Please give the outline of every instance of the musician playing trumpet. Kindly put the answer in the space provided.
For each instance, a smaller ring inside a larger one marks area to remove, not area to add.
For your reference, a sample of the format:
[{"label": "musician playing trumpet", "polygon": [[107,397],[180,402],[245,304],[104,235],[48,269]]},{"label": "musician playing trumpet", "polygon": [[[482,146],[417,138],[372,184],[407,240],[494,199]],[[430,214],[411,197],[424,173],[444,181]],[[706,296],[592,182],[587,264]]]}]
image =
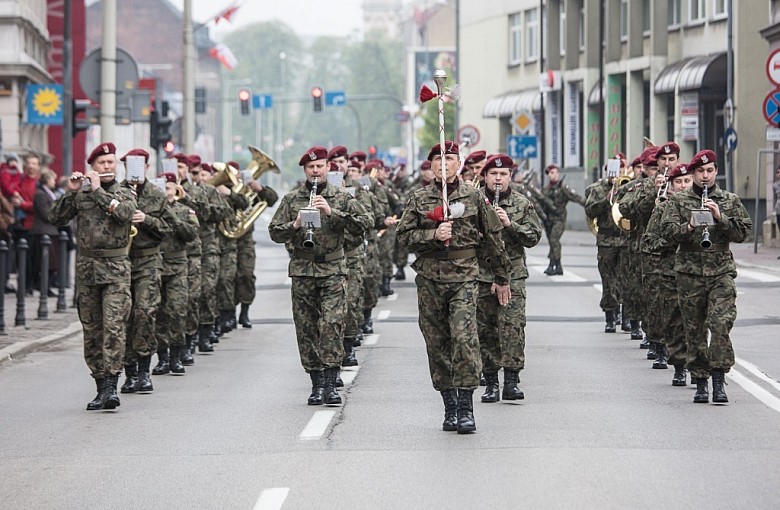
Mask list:
[{"label": "musician playing trumpet", "polygon": [[340,405],[342,400],[336,389],[336,382],[344,354],[343,339],[347,308],[346,299],[348,267],[344,249],[345,232],[359,237],[370,227],[371,217],[357,200],[348,193],[328,183],[326,176],[329,169],[327,148],[316,146],[306,151],[298,161],[306,177],[306,183],[283,197],[269,226],[270,237],[275,242],[285,244],[291,253],[288,274],[292,281],[291,288],[292,308],[297,340],[302,366],[311,377],[312,389],[308,405]]},{"label": "musician playing trumpet", "polygon": [[[661,220],[661,231],[663,236],[678,244],[674,267],[681,311],[687,342],[687,366],[697,386],[694,403],[705,403],[709,402],[708,379],[713,376],[713,403],[728,403],[724,387],[724,377],[734,363],[734,352],[730,335],[736,316],[736,266],[728,243],[740,243],[746,240],[752,229],[752,221],[738,196],[722,189],[716,184],[717,168],[716,154],[711,150],[704,150],[697,153],[688,165],[688,170],[693,176],[693,184],[690,190],[670,196]],[[709,232],[711,245],[707,248],[701,245],[704,228]],[[713,221],[702,224],[703,212],[710,212]],[[706,186],[708,199],[703,198]]]}]

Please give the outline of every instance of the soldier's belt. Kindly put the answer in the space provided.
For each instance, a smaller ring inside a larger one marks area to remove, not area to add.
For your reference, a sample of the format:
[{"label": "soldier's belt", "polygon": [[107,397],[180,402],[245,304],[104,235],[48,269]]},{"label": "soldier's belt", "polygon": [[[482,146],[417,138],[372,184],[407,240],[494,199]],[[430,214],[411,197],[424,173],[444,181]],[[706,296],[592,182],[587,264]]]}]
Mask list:
[{"label": "soldier's belt", "polygon": [[86,257],[93,258],[107,258],[120,257],[127,256],[129,252],[129,247],[122,247],[124,248],[108,249],[97,249],[93,250],[87,249],[83,249],[79,250],[79,255]]},{"label": "soldier's belt", "polygon": [[163,251],[163,259],[166,260],[173,260],[177,259],[186,258],[187,254],[187,250],[181,250],[183,251],[167,252]]},{"label": "soldier's belt", "polygon": [[293,255],[296,258],[319,263],[328,262],[335,260],[344,258],[345,254],[343,248],[330,253],[322,254],[315,254],[310,252],[306,252],[301,250],[294,250]]},{"label": "soldier's belt", "polygon": [[418,258],[434,258],[440,260],[446,260],[463,259],[476,257],[476,248],[467,248],[469,249],[453,250],[446,250],[436,251],[418,254]]},{"label": "soldier's belt", "polygon": [[722,243],[718,244],[713,244],[710,248],[706,249],[702,248],[699,244],[682,244],[678,247],[680,252],[722,252],[729,251],[729,243]]},{"label": "soldier's belt", "polygon": [[134,258],[138,258],[145,257],[157,254],[160,252],[159,246],[144,249],[130,250],[130,257]]},{"label": "soldier's belt", "polygon": [[352,257],[356,257],[361,255],[361,251],[359,246],[350,250],[345,253],[345,257],[349,258]]}]

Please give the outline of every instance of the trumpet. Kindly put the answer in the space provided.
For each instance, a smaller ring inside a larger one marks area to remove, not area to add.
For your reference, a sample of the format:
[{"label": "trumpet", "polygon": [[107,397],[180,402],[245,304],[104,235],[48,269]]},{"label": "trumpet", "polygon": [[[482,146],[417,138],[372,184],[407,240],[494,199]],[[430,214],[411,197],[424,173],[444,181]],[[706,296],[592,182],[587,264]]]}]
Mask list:
[{"label": "trumpet", "polygon": [[670,183],[668,178],[669,166],[665,164],[663,175],[666,179],[663,185],[659,189],[657,193],[657,201],[664,202],[668,199],[667,195]]},{"label": "trumpet", "polygon": [[179,184],[177,184],[175,189],[174,198],[175,201],[178,201],[186,197],[186,192],[183,187]]},{"label": "trumpet", "polygon": [[493,205],[494,209],[499,207],[499,203],[501,190],[501,185],[497,183],[495,185]]},{"label": "trumpet", "polygon": [[[707,249],[711,248],[712,244],[710,239],[710,235],[707,224],[705,224],[702,234],[702,238],[700,244],[703,249]],[[702,187],[702,196],[701,207],[702,211],[708,210],[705,205],[705,203],[708,199],[708,185],[704,184]]]},{"label": "trumpet", "polygon": [[309,203],[307,207],[301,210],[301,221],[306,224],[306,230],[302,244],[303,248],[312,248],[316,245],[313,238],[315,226],[312,215],[316,214],[319,219],[319,212],[312,204],[317,191],[318,179],[315,175],[313,179]]}]

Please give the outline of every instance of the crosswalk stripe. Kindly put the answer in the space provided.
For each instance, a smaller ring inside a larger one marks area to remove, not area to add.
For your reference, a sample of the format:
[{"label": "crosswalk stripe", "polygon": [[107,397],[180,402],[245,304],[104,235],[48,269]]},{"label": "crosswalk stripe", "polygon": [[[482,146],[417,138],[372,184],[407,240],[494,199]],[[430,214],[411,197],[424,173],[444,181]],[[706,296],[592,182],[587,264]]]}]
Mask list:
[{"label": "crosswalk stripe", "polygon": [[253,508],[253,510],[278,510],[282,508],[290,489],[288,488],[271,488],[263,490]]}]

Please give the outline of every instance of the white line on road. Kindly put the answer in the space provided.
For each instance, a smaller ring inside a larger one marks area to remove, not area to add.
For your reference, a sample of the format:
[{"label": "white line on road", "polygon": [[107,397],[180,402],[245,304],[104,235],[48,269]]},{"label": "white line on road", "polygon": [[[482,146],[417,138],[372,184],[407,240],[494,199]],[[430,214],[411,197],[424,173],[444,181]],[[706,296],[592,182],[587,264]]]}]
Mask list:
[{"label": "white line on road", "polygon": [[730,379],[742,387],[746,391],[755,397],[760,401],[775,411],[780,412],[780,399],[774,396],[754,382],[748,379],[743,375],[732,368],[727,375]]},{"label": "white line on road", "polygon": [[394,293],[394,294],[387,296],[386,300],[389,301],[394,301],[398,299],[398,293]]},{"label": "white line on road", "polygon": [[762,282],[769,283],[776,282],[780,282],[780,277],[756,271],[740,268],[737,275],[746,277]]},{"label": "white line on road", "polygon": [[760,379],[774,387],[776,390],[780,391],[780,382],[777,381],[769,376],[764,372],[757,366],[747,361],[740,358],[736,358],[735,361],[742,366],[751,373]]},{"label": "white line on road", "polygon": [[280,510],[289,492],[289,488],[271,488],[263,490],[253,508],[253,510]]},{"label": "white line on road", "polygon": [[603,287],[602,284],[594,284],[593,287],[600,293],[604,292],[603,291]]},{"label": "white line on road", "polygon": [[361,367],[357,366],[355,367],[350,367],[350,369],[342,369],[340,374],[345,386],[352,384]]},{"label": "white line on road", "polygon": [[316,411],[303,430],[299,435],[299,439],[304,440],[319,440],[326,430],[330,422],[337,412],[334,410],[322,410],[320,411]]},{"label": "white line on road", "polygon": [[284,282],[283,284],[286,286],[292,287],[291,286],[292,281],[290,277],[287,277]]},{"label": "white line on road", "polygon": [[378,312],[377,317],[378,320],[385,320],[390,317],[391,311],[389,310],[382,310]]},{"label": "white line on road", "polygon": [[379,334],[373,334],[369,335],[364,335],[363,344],[364,345],[372,345],[376,344],[379,338]]},{"label": "white line on road", "polygon": [[[551,280],[559,282],[584,282],[587,280],[579,276],[568,271],[561,275],[548,276]],[[543,274],[546,267],[542,266],[530,266],[530,269],[532,269],[539,273]]]}]

